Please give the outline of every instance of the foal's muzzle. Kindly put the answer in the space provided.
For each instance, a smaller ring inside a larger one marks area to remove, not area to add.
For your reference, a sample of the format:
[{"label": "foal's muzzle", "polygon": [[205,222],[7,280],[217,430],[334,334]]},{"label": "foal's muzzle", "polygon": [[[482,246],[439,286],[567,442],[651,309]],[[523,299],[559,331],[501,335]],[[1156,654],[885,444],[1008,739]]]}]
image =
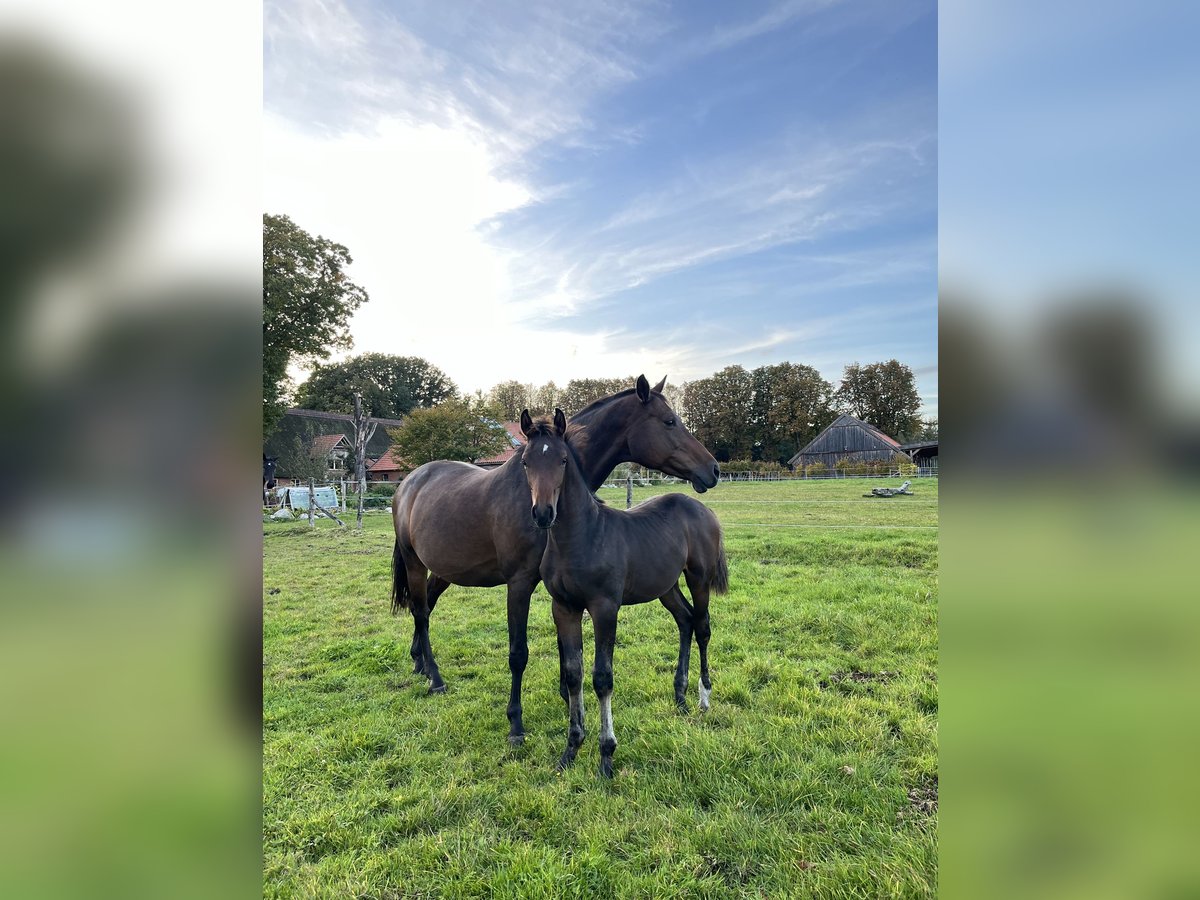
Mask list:
[{"label": "foal's muzzle", "polygon": [[535,526],[543,530],[549,529],[554,523],[556,519],[556,509],[552,506],[538,506],[536,505],[532,507],[532,515]]}]

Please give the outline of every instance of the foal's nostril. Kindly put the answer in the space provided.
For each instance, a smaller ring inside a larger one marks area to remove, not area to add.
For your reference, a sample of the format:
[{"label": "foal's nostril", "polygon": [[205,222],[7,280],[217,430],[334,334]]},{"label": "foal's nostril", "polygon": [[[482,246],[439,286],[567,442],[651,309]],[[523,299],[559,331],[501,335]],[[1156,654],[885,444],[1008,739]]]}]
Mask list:
[{"label": "foal's nostril", "polygon": [[712,470],[714,479],[719,480],[720,472],[719,464],[714,463]]}]

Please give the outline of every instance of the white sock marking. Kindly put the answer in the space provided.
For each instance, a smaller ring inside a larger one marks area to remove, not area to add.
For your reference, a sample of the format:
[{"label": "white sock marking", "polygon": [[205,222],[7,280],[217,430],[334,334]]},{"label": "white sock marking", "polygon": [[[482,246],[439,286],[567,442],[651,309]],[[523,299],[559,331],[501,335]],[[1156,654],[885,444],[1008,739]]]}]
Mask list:
[{"label": "white sock marking", "polygon": [[699,704],[701,710],[707,710],[710,706],[710,700],[711,690],[705,687],[702,681],[699,684]]},{"label": "white sock marking", "polygon": [[611,708],[611,694],[600,699],[600,711],[601,731],[600,738],[602,741],[608,739],[615,739],[613,728]]}]

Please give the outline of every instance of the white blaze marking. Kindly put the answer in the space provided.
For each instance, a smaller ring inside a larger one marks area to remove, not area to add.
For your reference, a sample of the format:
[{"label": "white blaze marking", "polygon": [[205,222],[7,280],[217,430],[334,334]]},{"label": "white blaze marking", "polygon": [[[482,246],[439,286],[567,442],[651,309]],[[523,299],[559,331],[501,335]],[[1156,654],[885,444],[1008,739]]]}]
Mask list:
[{"label": "white blaze marking", "polygon": [[542,452],[544,453],[547,452],[548,448],[548,444],[543,444]]}]

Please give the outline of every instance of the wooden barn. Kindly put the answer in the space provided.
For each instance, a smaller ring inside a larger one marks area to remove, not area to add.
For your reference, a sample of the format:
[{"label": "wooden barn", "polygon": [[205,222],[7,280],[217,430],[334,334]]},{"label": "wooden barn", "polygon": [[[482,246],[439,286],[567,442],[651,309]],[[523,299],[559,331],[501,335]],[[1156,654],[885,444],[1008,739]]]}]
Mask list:
[{"label": "wooden barn", "polygon": [[833,471],[839,461],[884,462],[894,460],[897,454],[902,454],[901,446],[897,441],[870,424],[847,414],[840,416],[807,445],[788,461],[791,467],[809,466],[820,462]]}]

